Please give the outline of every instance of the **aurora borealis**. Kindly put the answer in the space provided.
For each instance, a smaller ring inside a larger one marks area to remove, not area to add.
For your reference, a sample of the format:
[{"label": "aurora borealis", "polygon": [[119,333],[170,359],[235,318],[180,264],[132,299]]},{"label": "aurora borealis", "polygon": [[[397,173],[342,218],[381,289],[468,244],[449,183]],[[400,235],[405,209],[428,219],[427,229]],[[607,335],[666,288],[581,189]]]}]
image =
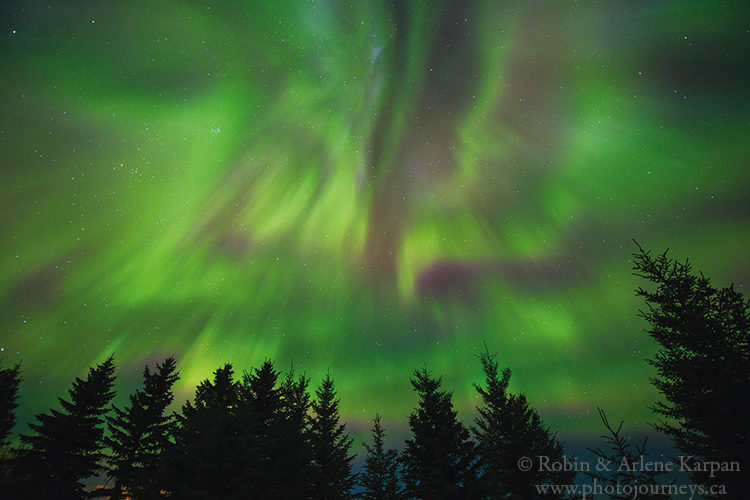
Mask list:
[{"label": "aurora borealis", "polygon": [[77,375],[114,352],[122,391],[135,386],[144,363],[175,353],[182,376],[178,401],[222,362],[232,361],[240,371],[271,357],[282,370],[293,364],[317,382],[329,367],[339,389],[344,419],[357,430],[379,411],[387,426],[403,425],[415,399],[407,382],[410,371],[425,364],[443,377],[465,419],[476,401],[471,385],[482,377],[475,355],[485,341],[513,371],[512,389],[523,391],[560,435],[599,435],[596,406],[642,430],[652,418],[647,408],[656,396],[645,359],[655,350],[639,319],[630,259],[635,239],[648,248],[690,259],[720,286],[748,281],[750,168],[749,25],[743,2],[449,2],[225,1],[171,2],[4,2],[0,10],[0,342],[3,364],[23,361],[20,420],[49,407]]}]

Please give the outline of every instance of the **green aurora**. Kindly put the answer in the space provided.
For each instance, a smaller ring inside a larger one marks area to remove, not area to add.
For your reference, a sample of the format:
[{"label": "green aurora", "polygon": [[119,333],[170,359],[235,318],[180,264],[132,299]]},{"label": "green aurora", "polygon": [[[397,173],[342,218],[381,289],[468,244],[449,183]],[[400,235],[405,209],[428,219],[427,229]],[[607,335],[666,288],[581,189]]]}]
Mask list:
[{"label": "green aurora", "polygon": [[23,361],[19,432],[34,413],[51,407],[76,375],[114,352],[118,365],[120,398],[137,385],[143,365],[175,353],[182,374],[178,402],[224,361],[246,370],[270,356],[280,369],[305,370],[316,385],[329,367],[339,390],[344,418],[357,433],[377,411],[398,436],[415,401],[408,380],[411,370],[424,364],[444,378],[464,419],[470,419],[481,368],[475,356],[485,341],[513,371],[512,389],[524,391],[560,436],[599,436],[596,406],[644,431],[653,417],[647,408],[658,396],[647,380],[653,371],[644,361],[656,348],[642,330],[630,260],[635,244],[689,258],[718,284],[742,286],[750,277],[747,254],[750,243],[750,130],[748,10],[741,2],[670,1],[666,2],[428,2],[248,1],[169,1],[4,2],[0,10],[0,353],[4,366]]}]

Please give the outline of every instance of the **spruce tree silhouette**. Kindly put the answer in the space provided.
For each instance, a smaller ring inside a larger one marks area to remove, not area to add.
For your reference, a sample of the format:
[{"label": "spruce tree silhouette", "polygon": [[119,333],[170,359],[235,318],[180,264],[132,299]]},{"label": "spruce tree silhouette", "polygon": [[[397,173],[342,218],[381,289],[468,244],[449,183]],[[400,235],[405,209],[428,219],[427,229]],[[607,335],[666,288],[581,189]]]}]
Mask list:
[{"label": "spruce tree silhouette", "polygon": [[7,446],[9,443],[9,437],[16,421],[15,411],[18,406],[18,395],[21,378],[21,367],[19,362],[11,368],[0,369],[0,448]]},{"label": "spruce tree silhouette", "polygon": [[283,460],[284,451],[279,445],[282,440],[280,433],[284,431],[281,395],[281,390],[277,387],[278,373],[274,370],[272,361],[266,360],[260,367],[253,369],[251,373],[245,373],[239,388],[240,398],[239,411],[240,423],[247,452],[244,461],[250,457],[249,466],[244,469],[240,491],[245,498],[282,498],[287,490],[286,481],[289,473]]},{"label": "spruce tree silhouette", "polygon": [[[750,392],[750,302],[732,287],[716,289],[702,273],[695,275],[689,262],[681,263],[669,258],[665,252],[655,257],[638,245],[639,253],[634,254],[634,274],[643,278],[656,287],[652,292],[639,286],[635,294],[645,299],[647,309],[638,312],[648,323],[647,333],[660,344],[660,351],[648,362],[655,367],[657,374],[651,381],[664,397],[651,408],[662,418],[654,427],[668,435],[685,455],[695,457],[687,460],[694,481],[706,485],[724,485],[730,498],[745,498],[750,466],[750,434],[748,427],[747,396]],[[706,461],[726,464],[737,463],[741,471],[719,471],[712,474],[697,469]]]},{"label": "spruce tree silhouette", "polygon": [[414,371],[411,383],[419,398],[418,407],[409,415],[409,425],[414,437],[406,440],[406,447],[402,455],[402,461],[406,493],[408,497],[436,499],[444,498],[448,499],[471,498],[476,497],[475,457],[475,447],[466,428],[458,419],[452,404],[452,393],[440,390],[441,380],[433,378],[425,367]]},{"label": "spruce tree silhouette", "polygon": [[344,424],[340,423],[339,404],[336,394],[334,383],[328,372],[316,391],[316,398],[312,403],[313,415],[312,426],[312,442],[314,471],[312,492],[314,498],[331,500],[336,499],[351,498],[351,490],[357,478],[352,473],[351,463],[355,456],[349,454],[353,440],[349,437]]},{"label": "spruce tree silhouette", "polygon": [[312,489],[312,449],[309,411],[311,407],[307,378],[303,376],[295,378],[293,371],[289,372],[282,384],[278,386],[278,374],[269,360],[244,375],[240,382],[234,382],[233,368],[229,363],[215,372],[213,382],[206,380],[199,385],[193,402],[187,402],[183,407],[174,436],[174,443],[167,448],[164,471],[169,493],[175,498],[310,498]]},{"label": "spruce tree silhouette", "polygon": [[[479,476],[483,492],[488,498],[555,498],[540,495],[535,486],[541,484],[572,484],[574,474],[566,472],[553,473],[539,466],[539,460],[548,459],[550,463],[562,463],[563,445],[543,424],[537,411],[529,405],[525,395],[507,393],[511,372],[507,367],[499,374],[495,353],[491,355],[485,343],[485,351],[479,355],[485,377],[485,386],[474,385],[482,401],[472,430],[477,442]],[[518,468],[519,461],[524,457],[531,458],[533,466],[527,472]]]},{"label": "spruce tree silhouette", "polygon": [[309,414],[311,407],[311,399],[308,389],[310,380],[303,374],[295,377],[293,367],[286,375],[281,385],[280,390],[282,398],[280,428],[277,432],[277,445],[279,454],[278,458],[286,469],[285,483],[280,491],[278,498],[310,498],[312,493],[313,477],[313,452],[311,424],[312,420]]},{"label": "spruce tree silhouette", "polygon": [[259,432],[263,433],[264,440],[268,435],[280,410],[281,402],[280,390],[276,387],[279,374],[274,370],[272,361],[266,360],[260,368],[256,368],[250,373],[244,374],[240,392],[247,404],[253,411],[253,416],[259,427]]},{"label": "spruce tree silhouette", "polygon": [[[597,408],[601,419],[608,432],[602,436],[607,446],[607,451],[600,448],[586,448],[595,455],[598,464],[606,464],[606,467],[596,467],[586,474],[598,481],[602,488],[610,487],[616,493],[609,496],[613,499],[632,499],[634,495],[632,491],[622,487],[639,488],[638,498],[646,500],[653,499],[667,499],[672,497],[668,494],[660,495],[658,487],[659,483],[658,478],[664,475],[665,471],[658,471],[655,466],[652,470],[640,464],[648,462],[646,448],[647,438],[639,445],[633,446],[631,442],[621,434],[623,423],[622,420],[616,430],[610,425],[605,413],[601,408]],[[623,494],[616,494],[618,486]]]},{"label": "spruce tree silhouette", "polygon": [[10,434],[16,422],[15,410],[18,406],[18,395],[21,378],[21,367],[19,362],[11,368],[0,369],[0,492],[6,492],[15,491],[18,487],[18,479],[12,469],[14,453],[10,446]]},{"label": "spruce tree silhouette", "polygon": [[76,378],[69,392],[70,400],[59,398],[61,410],[52,409],[49,413],[38,414],[36,418],[39,423],[28,424],[35,433],[30,435],[21,435],[21,441],[30,448],[20,451],[17,460],[18,472],[24,480],[24,496],[28,498],[43,498],[72,499],[87,496],[82,481],[103,469],[100,464],[104,457],[103,452],[104,417],[108,410],[108,406],[115,394],[113,390],[115,365],[111,356],[104,362],[89,370],[86,379]]},{"label": "spruce tree silhouette", "polygon": [[357,497],[365,500],[395,500],[403,498],[403,489],[400,483],[398,474],[400,466],[398,451],[391,449],[384,449],[384,443],[385,431],[381,425],[381,418],[379,414],[373,419],[373,425],[371,429],[373,441],[372,445],[362,442],[367,452],[364,467],[359,479],[362,490]]},{"label": "spruce tree silhouette", "polygon": [[160,498],[163,487],[159,482],[160,462],[165,449],[173,432],[174,416],[165,414],[166,409],[173,400],[172,387],[179,377],[174,358],[169,357],[152,372],[147,365],[143,371],[143,387],[130,396],[130,404],[123,409],[113,407],[114,414],[107,417],[109,435],[105,439],[105,444],[112,450],[107,459],[109,470],[107,474],[115,483],[109,492],[112,499],[121,498],[125,495],[136,500]]},{"label": "spruce tree silhouette", "polygon": [[203,380],[196,389],[193,402],[188,401],[183,405],[181,414],[176,414],[177,424],[174,434],[174,443],[167,447],[164,462],[164,479],[167,489],[174,498],[189,499],[213,498],[218,499],[237,498],[246,454],[237,415],[239,401],[237,384],[231,363],[215,370],[213,381]]}]

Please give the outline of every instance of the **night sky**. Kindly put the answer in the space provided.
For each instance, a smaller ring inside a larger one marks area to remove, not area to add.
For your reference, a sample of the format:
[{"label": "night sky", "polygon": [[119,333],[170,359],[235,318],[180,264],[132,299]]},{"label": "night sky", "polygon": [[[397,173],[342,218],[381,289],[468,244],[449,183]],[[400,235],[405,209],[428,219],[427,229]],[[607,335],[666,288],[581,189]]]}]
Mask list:
[{"label": "night sky", "polygon": [[654,420],[647,408],[658,396],[647,380],[654,373],[644,360],[657,348],[642,330],[630,260],[636,244],[691,260],[719,286],[748,283],[750,236],[750,98],[750,15],[743,2],[676,1],[564,2],[435,1],[387,2],[341,1],[3,2],[0,8],[0,347],[3,366],[23,361],[20,420],[49,407],[88,366],[115,354],[123,397],[138,383],[142,366],[175,353],[182,376],[178,389],[180,403],[220,364],[232,361],[239,372],[271,357],[280,369],[306,371],[316,385],[329,367],[340,392],[343,416],[356,431],[379,411],[388,430],[400,433],[416,400],[408,381],[411,370],[424,365],[442,375],[465,421],[477,401],[470,385],[482,379],[476,354],[486,343],[513,372],[511,389],[524,391],[560,436],[599,436],[597,405],[637,430]]}]

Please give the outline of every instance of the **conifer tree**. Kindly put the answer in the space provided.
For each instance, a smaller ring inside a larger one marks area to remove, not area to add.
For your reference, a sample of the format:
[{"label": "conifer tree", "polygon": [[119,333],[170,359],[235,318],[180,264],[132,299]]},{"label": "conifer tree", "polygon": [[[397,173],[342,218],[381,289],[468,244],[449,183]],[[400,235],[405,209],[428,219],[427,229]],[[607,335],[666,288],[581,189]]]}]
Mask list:
[{"label": "conifer tree", "polygon": [[474,466],[476,460],[474,446],[467,429],[458,419],[452,403],[452,393],[441,390],[441,378],[434,379],[426,368],[415,370],[411,383],[419,398],[418,407],[409,415],[409,425],[414,437],[406,440],[406,446],[402,458],[406,493],[408,497],[425,498],[472,498],[475,494],[476,480]]},{"label": "conifer tree", "polygon": [[281,422],[281,392],[277,386],[278,374],[274,369],[271,361],[266,360],[260,367],[244,374],[243,379],[238,388],[240,397],[237,414],[241,433],[238,437],[244,444],[246,452],[242,462],[248,462],[248,466],[244,469],[239,492],[243,497],[250,498],[268,497],[279,498],[286,487],[285,482],[290,472],[281,458],[282,451],[278,447],[279,433],[282,429]]},{"label": "conifer tree", "polygon": [[0,369],[0,448],[5,447],[9,442],[9,437],[16,421],[15,411],[18,405],[18,393],[21,380],[20,364],[16,364],[12,368]]},{"label": "conifer tree", "polygon": [[12,491],[16,491],[18,478],[13,473],[12,465],[14,453],[9,445],[10,441],[9,437],[16,421],[15,411],[18,405],[18,392],[21,379],[20,364],[16,364],[12,368],[0,369],[0,491],[8,494]]},{"label": "conifer tree", "polygon": [[[645,299],[647,309],[639,313],[648,323],[647,333],[660,345],[660,351],[649,361],[657,370],[652,382],[664,398],[652,408],[662,418],[655,428],[669,436],[686,457],[695,457],[689,460],[693,480],[704,485],[723,485],[731,497],[746,497],[747,470],[750,466],[750,434],[747,423],[748,419],[746,395],[750,393],[750,301],[732,287],[716,289],[702,273],[695,274],[689,262],[682,263],[672,260],[666,252],[654,257],[639,246],[639,253],[634,255],[634,273],[654,285],[652,290],[637,288],[636,294]],[[695,465],[702,462],[737,463],[742,473],[732,471],[704,472]]]},{"label": "conifer tree", "polygon": [[125,493],[130,497],[136,499],[145,499],[160,498],[162,487],[157,480],[162,454],[172,434],[174,425],[174,416],[165,414],[167,408],[174,398],[172,387],[179,377],[177,372],[174,358],[170,357],[156,367],[154,373],[146,366],[143,372],[143,389],[136,390],[130,397],[130,404],[123,409],[113,407],[114,415],[107,418],[110,435],[104,441],[113,452],[107,459],[109,467],[108,476],[116,482],[111,498],[118,498]]},{"label": "conifer tree", "polygon": [[234,372],[231,363],[215,370],[213,381],[205,380],[197,386],[193,401],[183,405],[181,414],[175,415],[177,420],[174,436],[174,443],[167,447],[164,463],[164,479],[167,489],[174,498],[194,499],[211,498],[220,499],[237,498],[244,464],[242,460],[246,453],[236,415],[239,402],[237,383],[234,379]]},{"label": "conifer tree", "polygon": [[260,426],[260,430],[266,434],[270,433],[276,417],[280,410],[281,402],[280,390],[277,386],[278,375],[271,361],[267,360],[259,368],[255,368],[251,373],[244,374],[240,390],[240,394],[245,396],[248,406],[253,409],[254,416]]},{"label": "conifer tree", "polygon": [[[641,464],[648,463],[646,447],[648,438],[644,438],[643,444],[633,446],[631,442],[621,434],[623,420],[616,430],[610,425],[604,411],[598,407],[599,415],[608,433],[602,436],[607,446],[603,448],[586,448],[595,455],[597,463],[607,464],[603,467],[596,467],[585,473],[595,479],[604,488],[610,487],[614,493],[609,498],[622,500],[634,498],[633,489],[638,488],[638,498],[646,500],[671,498],[669,494],[660,494],[658,478],[665,473]],[[629,490],[623,487],[634,488]],[[618,494],[618,487],[621,494]]]},{"label": "conifer tree", "polygon": [[25,480],[24,490],[27,498],[56,498],[65,499],[80,498],[85,495],[82,481],[103,469],[100,464],[103,456],[104,418],[108,410],[108,406],[115,394],[113,390],[115,365],[112,356],[101,364],[89,369],[86,379],[77,378],[69,392],[70,400],[59,398],[61,410],[54,409],[36,416],[38,423],[28,424],[35,434],[21,435],[21,439],[29,448],[20,452],[17,461],[17,471]]},{"label": "conifer tree", "polygon": [[244,375],[240,382],[234,381],[232,365],[226,365],[215,372],[213,381],[204,381],[198,386],[194,400],[184,405],[175,432],[174,444],[169,446],[164,470],[169,492],[175,498],[310,498],[312,489],[312,454],[309,410],[311,406],[307,389],[309,381],[304,375],[296,378],[291,371],[282,384],[278,386],[278,374],[269,360],[259,367]]},{"label": "conifer tree", "polygon": [[278,459],[287,467],[286,480],[278,498],[308,498],[312,495],[313,475],[313,457],[311,419],[309,413],[311,409],[311,398],[308,389],[310,379],[303,374],[296,376],[292,367],[287,373],[279,389],[282,396],[280,428],[277,433],[277,439],[276,443],[279,453]]},{"label": "conifer tree", "polygon": [[[497,362],[485,344],[485,350],[479,357],[485,377],[485,386],[474,385],[482,400],[472,431],[476,439],[479,458],[478,466],[481,486],[484,494],[491,498],[551,498],[540,496],[534,485],[543,484],[572,484],[573,474],[566,472],[552,473],[538,465],[538,457],[544,457],[551,463],[562,463],[563,446],[542,422],[536,410],[530,406],[524,394],[508,394],[508,388],[511,372],[507,367],[499,374]],[[520,470],[518,463],[522,457],[532,458],[533,467],[527,471]]]},{"label": "conifer tree", "polygon": [[399,465],[398,451],[391,449],[385,449],[384,444],[385,431],[382,426],[380,414],[375,416],[371,430],[373,440],[372,444],[362,443],[367,451],[367,455],[362,473],[360,475],[360,483],[362,490],[358,497],[364,500],[394,500],[403,498],[403,490],[400,484],[398,475]]},{"label": "conifer tree", "polygon": [[313,479],[313,498],[331,499],[351,498],[351,491],[356,479],[352,472],[351,462],[355,456],[349,454],[352,442],[345,428],[345,424],[340,423],[339,404],[336,394],[334,383],[329,372],[316,390],[316,399],[311,403],[314,415],[312,422],[312,434],[314,474]]}]

